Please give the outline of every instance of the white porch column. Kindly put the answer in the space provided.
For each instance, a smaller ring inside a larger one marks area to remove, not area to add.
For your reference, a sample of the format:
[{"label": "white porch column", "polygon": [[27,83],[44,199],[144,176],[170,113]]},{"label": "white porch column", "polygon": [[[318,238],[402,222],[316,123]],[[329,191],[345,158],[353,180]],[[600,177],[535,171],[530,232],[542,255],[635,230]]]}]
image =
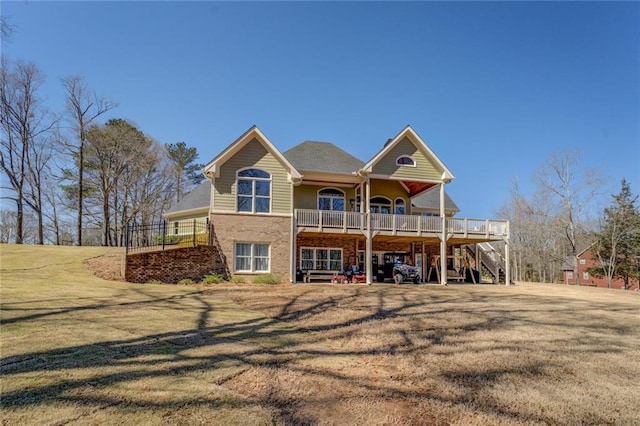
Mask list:
[{"label": "white porch column", "polygon": [[447,239],[446,228],[445,205],[445,200],[444,181],[440,185],[440,206],[441,228],[440,258],[441,262],[440,269],[441,267],[440,276],[440,285],[447,285],[447,247],[446,243]]},{"label": "white porch column", "polygon": [[365,219],[367,223],[366,240],[366,248],[365,252],[366,264],[366,280],[368,285],[372,284],[372,270],[373,266],[372,257],[372,236],[371,223],[370,200],[371,191],[370,182],[370,178],[367,176],[365,184],[365,193],[366,193],[364,202],[366,207],[366,212]]}]

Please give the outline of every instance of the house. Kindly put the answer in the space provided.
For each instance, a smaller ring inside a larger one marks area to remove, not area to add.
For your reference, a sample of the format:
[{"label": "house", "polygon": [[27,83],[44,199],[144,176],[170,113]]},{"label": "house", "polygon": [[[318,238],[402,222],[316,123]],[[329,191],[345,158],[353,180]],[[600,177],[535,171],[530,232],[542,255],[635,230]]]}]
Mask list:
[{"label": "house", "polygon": [[[594,275],[589,272],[589,268],[600,267],[600,263],[592,249],[593,244],[577,255],[578,263],[577,272],[579,275],[579,281],[581,285],[594,286],[599,287],[608,288],[608,284],[607,277]],[[567,261],[563,267],[564,283],[566,284],[575,285],[576,281],[574,274],[573,266],[571,261]],[[618,289],[624,289],[624,280],[621,278],[614,278],[611,282],[611,288]],[[639,289],[639,280],[629,277],[629,289],[634,290]]]},{"label": "house", "polygon": [[367,284],[374,281],[377,267],[387,252],[404,252],[422,271],[421,277],[427,276],[428,268],[436,268],[438,279],[443,284],[447,282],[447,270],[461,265],[462,247],[483,242],[496,241],[505,242],[508,259],[509,223],[501,220],[456,218],[458,207],[444,190],[455,177],[417,133],[408,125],[387,142],[365,163],[332,143],[307,141],[282,152],[254,125],[223,150],[204,167],[206,181],[167,212],[166,217],[177,229],[182,221],[209,221],[229,270],[233,275],[250,276],[262,273],[273,273],[290,282],[300,278],[299,269],[328,280],[331,275],[354,264],[365,271]]}]

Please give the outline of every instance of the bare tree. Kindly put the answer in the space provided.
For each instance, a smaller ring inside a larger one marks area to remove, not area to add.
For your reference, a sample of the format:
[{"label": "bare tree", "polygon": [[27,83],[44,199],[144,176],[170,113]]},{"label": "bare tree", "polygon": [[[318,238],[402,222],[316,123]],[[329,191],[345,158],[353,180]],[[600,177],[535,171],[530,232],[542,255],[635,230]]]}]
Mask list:
[{"label": "bare tree", "polygon": [[0,167],[8,179],[9,187],[10,195],[3,197],[13,200],[16,205],[16,227],[15,242],[19,244],[24,243],[24,207],[29,204],[38,215],[39,226],[38,235],[38,243],[43,244],[41,197],[37,203],[27,195],[40,193],[41,178],[33,179],[34,175],[38,175],[46,165],[48,158],[44,152],[43,142],[56,121],[50,120],[36,93],[46,78],[35,64],[18,61],[13,64],[3,55],[0,67],[0,127],[2,131],[0,139]]},{"label": "bare tree", "polygon": [[580,236],[586,234],[583,226],[586,221],[589,206],[596,196],[603,181],[599,170],[580,167],[580,153],[567,151],[560,154],[555,153],[551,155],[547,164],[538,170],[534,176],[534,180],[542,192],[549,195],[555,202],[553,206],[549,206],[551,214],[555,214],[559,225],[569,246],[569,252],[573,261],[574,276],[576,277],[576,285],[580,284],[578,273],[578,259]]},{"label": "bare tree", "polygon": [[77,244],[82,246],[83,208],[84,210],[84,194],[85,190],[84,185],[84,155],[86,139],[86,133],[90,125],[99,117],[117,106],[116,102],[103,97],[99,97],[88,89],[82,76],[74,75],[65,77],[61,81],[66,94],[66,108],[75,133],[76,143],[71,147],[71,151],[77,166],[77,172],[76,176],[77,180]]}]

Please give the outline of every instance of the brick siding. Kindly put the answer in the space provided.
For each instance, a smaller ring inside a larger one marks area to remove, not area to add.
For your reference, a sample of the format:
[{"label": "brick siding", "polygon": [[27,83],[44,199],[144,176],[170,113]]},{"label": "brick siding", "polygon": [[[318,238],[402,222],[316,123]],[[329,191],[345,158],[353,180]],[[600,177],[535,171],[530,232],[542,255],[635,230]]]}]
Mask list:
[{"label": "brick siding", "polygon": [[243,215],[215,213],[211,215],[211,220],[223,254],[226,259],[228,268],[232,275],[244,277],[249,283],[257,273],[251,274],[234,272],[234,246],[235,242],[258,243],[268,243],[270,247],[270,273],[279,276],[283,282],[291,282],[290,263],[291,217],[277,216]]},{"label": "brick siding", "polygon": [[127,254],[125,264],[125,281],[139,283],[145,283],[153,280],[157,280],[168,283],[176,283],[182,279],[191,279],[197,282],[209,274],[220,273],[220,265],[217,259],[217,251],[215,247],[209,246],[196,246],[159,251]]}]

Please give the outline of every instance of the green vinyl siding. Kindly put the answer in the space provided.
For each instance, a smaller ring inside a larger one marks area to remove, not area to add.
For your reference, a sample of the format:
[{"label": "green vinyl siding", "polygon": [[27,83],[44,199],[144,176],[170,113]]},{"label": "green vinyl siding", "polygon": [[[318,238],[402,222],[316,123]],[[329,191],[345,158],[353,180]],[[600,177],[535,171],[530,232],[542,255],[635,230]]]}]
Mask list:
[{"label": "green vinyl siding", "polygon": [[[442,171],[435,162],[428,158],[406,137],[405,137],[388,152],[373,168],[373,174],[388,176],[401,179],[413,180],[418,179],[437,180],[441,180]],[[396,166],[396,159],[402,155],[407,155],[413,158],[416,163],[416,167]]]},{"label": "green vinyl siding", "polygon": [[214,181],[214,209],[220,211],[236,211],[236,174],[238,170],[248,168],[255,168],[263,170],[271,174],[271,213],[291,213],[291,200],[292,186],[288,181],[288,175],[286,170],[270,152],[257,140],[253,139],[249,142],[237,153],[223,164],[220,169],[220,175]]}]

